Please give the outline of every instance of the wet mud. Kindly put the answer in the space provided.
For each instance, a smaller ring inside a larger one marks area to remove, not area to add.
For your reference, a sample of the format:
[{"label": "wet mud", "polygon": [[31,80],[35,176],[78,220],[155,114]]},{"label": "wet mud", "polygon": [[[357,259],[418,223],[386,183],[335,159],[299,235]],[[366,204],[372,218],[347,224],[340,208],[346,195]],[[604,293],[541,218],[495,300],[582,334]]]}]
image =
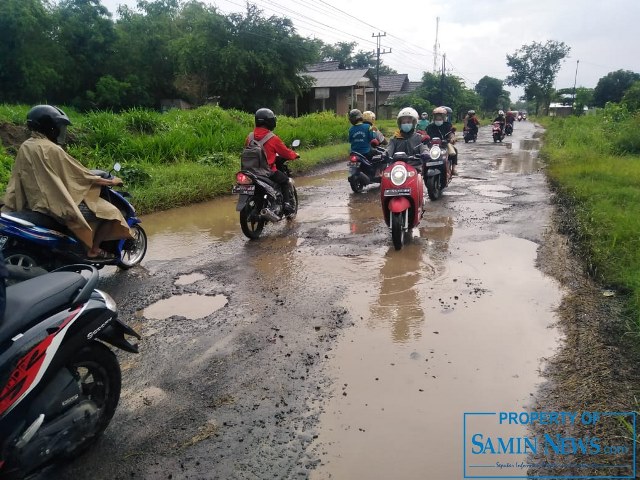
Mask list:
[{"label": "wet mud", "polygon": [[537,128],[526,121],[502,144],[493,144],[488,128],[481,129],[478,143],[460,144],[459,174],[439,201],[429,203],[423,220],[401,252],[394,250],[380,211],[378,186],[368,187],[362,194],[351,193],[342,163],[297,180],[301,208],[295,221],[266,226],[262,239],[250,242],[241,235],[233,197],[147,216],[142,220],[149,235],[149,252],[141,268],[127,272],[105,271],[101,286],[115,297],[122,317],[143,335],[139,355],[119,354],[123,372],[123,396],[113,421],[96,446],[72,463],[49,472],[45,478],[329,479],[362,478],[374,479],[455,478],[461,477],[464,411],[532,410],[541,396],[542,372],[565,340],[556,311],[562,304],[565,280],[540,267],[539,249],[552,230],[552,207],[538,152]]}]

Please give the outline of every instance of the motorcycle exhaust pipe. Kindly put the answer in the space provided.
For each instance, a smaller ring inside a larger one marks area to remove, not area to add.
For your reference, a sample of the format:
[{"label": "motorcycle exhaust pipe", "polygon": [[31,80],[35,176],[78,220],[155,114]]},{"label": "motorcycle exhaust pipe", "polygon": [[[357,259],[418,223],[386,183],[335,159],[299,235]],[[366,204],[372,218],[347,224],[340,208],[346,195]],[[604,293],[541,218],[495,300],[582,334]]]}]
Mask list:
[{"label": "motorcycle exhaust pipe", "polygon": [[278,222],[281,218],[272,211],[267,208],[263,208],[260,212],[260,215],[270,221],[274,222]]}]

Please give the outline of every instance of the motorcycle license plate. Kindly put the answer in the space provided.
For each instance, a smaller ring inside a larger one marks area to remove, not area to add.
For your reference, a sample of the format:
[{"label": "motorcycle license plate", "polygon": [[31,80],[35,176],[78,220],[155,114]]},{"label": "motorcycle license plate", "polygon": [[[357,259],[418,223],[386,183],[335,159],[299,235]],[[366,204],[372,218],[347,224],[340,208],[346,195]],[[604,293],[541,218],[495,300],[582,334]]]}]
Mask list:
[{"label": "motorcycle license plate", "polygon": [[255,191],[255,185],[234,185],[232,188],[232,193],[235,194],[239,194],[252,195]]},{"label": "motorcycle license plate", "polygon": [[360,163],[361,162],[348,162],[346,166],[350,168],[359,167]]},{"label": "motorcycle license plate", "polygon": [[442,160],[439,161],[426,162],[425,165],[425,166],[429,167],[432,166],[436,166],[444,164]]},{"label": "motorcycle license plate", "polygon": [[401,188],[399,189],[388,189],[384,191],[384,196],[400,196],[409,195],[412,189],[408,188]]}]

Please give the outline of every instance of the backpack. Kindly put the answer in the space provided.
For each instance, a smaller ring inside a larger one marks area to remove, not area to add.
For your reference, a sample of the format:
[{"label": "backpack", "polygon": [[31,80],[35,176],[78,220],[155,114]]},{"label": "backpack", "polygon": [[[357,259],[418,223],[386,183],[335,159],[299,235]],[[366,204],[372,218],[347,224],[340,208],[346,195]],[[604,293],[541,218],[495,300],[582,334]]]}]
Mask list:
[{"label": "backpack", "polygon": [[267,175],[271,173],[271,169],[267,161],[266,153],[264,150],[264,144],[270,139],[276,135],[272,132],[268,132],[261,140],[255,140],[253,132],[249,136],[249,141],[241,154],[241,170],[247,170],[260,175]]}]

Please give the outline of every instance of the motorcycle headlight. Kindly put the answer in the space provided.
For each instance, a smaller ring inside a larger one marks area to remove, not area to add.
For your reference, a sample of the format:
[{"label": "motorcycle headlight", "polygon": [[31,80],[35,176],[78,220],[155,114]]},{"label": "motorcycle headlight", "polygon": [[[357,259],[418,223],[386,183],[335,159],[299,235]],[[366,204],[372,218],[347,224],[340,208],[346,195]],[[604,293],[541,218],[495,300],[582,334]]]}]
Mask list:
[{"label": "motorcycle headlight", "polygon": [[436,160],[440,158],[441,154],[441,150],[439,145],[436,145],[432,146],[429,153],[431,158],[431,159]]},{"label": "motorcycle headlight", "polygon": [[391,180],[393,184],[397,186],[401,185],[406,182],[407,176],[407,171],[404,165],[397,165],[392,168],[391,175]]},{"label": "motorcycle headlight", "polygon": [[114,299],[107,293],[101,290],[96,289],[95,291],[99,293],[102,298],[104,299],[106,307],[113,312],[117,311],[116,303]]}]

